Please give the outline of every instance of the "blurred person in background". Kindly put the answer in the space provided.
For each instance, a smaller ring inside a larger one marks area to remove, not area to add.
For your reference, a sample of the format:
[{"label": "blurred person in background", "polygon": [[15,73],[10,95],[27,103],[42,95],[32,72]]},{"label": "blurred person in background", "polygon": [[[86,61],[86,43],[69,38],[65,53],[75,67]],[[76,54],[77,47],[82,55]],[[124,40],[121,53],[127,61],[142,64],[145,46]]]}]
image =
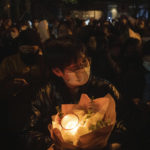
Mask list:
[{"label": "blurred person in background", "polygon": [[121,86],[124,98],[130,103],[138,104],[141,100],[142,97],[143,87],[144,80],[142,71],[143,69],[141,55],[141,46],[139,45],[140,41],[138,39],[132,38],[130,38],[123,44],[121,52],[122,58],[121,66],[122,68],[122,78],[121,82],[122,82]]},{"label": "blurred person in background", "polygon": [[27,20],[22,20],[22,22],[21,20],[19,24],[20,28],[20,32],[24,31],[30,28],[29,24]]},{"label": "blurred person in background", "polygon": [[48,22],[45,18],[44,20],[41,20],[38,25],[37,30],[38,34],[39,33],[41,40],[42,44],[43,43],[47,40],[50,39],[50,34]]},{"label": "blurred person in background", "polygon": [[126,15],[122,15],[119,19],[119,21],[115,26],[115,32],[117,36],[119,36],[120,39],[122,44],[124,44],[125,41],[129,39],[127,38],[135,38],[139,40],[141,44],[142,40],[141,39],[141,35],[133,30],[133,26],[131,25],[131,21],[129,19]]},{"label": "blurred person in background", "polygon": [[[0,78],[1,84],[4,88],[6,86],[7,87],[6,89],[10,87],[6,84],[10,81],[12,81],[12,83],[16,83],[13,81],[17,80],[14,78],[19,78],[18,81],[18,83],[20,79],[20,86],[21,84],[21,80],[23,85],[29,82],[24,79],[22,78],[31,77],[32,79],[36,79],[36,73],[40,72],[39,67],[37,64],[37,60],[38,56],[42,55],[42,48],[41,41],[39,36],[35,31],[31,30],[27,30],[21,32],[18,38],[18,50],[16,54],[7,57],[1,62],[0,67]],[[13,88],[9,90],[16,90]],[[35,74],[35,77],[32,77],[32,75],[34,76]],[[2,84],[3,82],[4,84]],[[38,74],[37,75],[38,77]],[[4,85],[5,84],[5,86]]]},{"label": "blurred person in background", "polygon": [[120,76],[122,71],[121,64],[121,50],[122,44],[120,38],[118,36],[114,35],[115,36],[111,36],[108,42],[107,54],[105,55],[107,55],[106,59],[107,61],[107,65],[105,71],[106,69],[105,75],[108,79],[110,81],[116,86],[120,89]]},{"label": "blurred person in background", "polygon": [[18,42],[19,30],[18,26],[14,25],[13,24],[10,28],[8,33],[9,33],[6,41],[5,42],[7,43],[3,43],[3,47],[1,47],[1,49],[2,53],[0,62],[6,57],[16,53],[18,49]]},{"label": "blurred person in background", "polygon": [[38,31],[38,27],[39,23],[38,19],[34,19],[32,23],[32,26],[33,30]]},{"label": "blurred person in background", "polygon": [[73,34],[71,28],[67,22],[68,21],[64,21],[60,22],[60,23],[58,27],[58,38],[64,37],[67,36],[71,36]]},{"label": "blurred person in background", "polygon": [[6,129],[3,132],[5,131],[4,137],[7,136],[7,140],[14,149],[19,150],[23,144],[20,139],[20,135],[22,131],[22,129],[27,121],[29,113],[30,113],[30,101],[34,94],[33,93],[38,89],[38,85],[42,84],[43,78],[43,70],[41,70],[43,66],[41,68],[42,47],[39,35],[35,32],[32,30],[26,30],[21,32],[18,38],[18,52],[15,54],[7,57],[1,62],[0,67],[0,96],[2,107],[7,109],[4,109],[3,113],[6,114],[7,121],[4,128]]},{"label": "blurred person in background", "polygon": [[20,32],[19,31],[19,27],[16,25],[14,25],[10,27],[10,37],[8,41],[7,45],[6,45],[4,50],[5,50],[6,53],[7,51],[6,55],[7,53],[6,57],[17,53],[18,51],[18,43],[19,43],[18,39]]},{"label": "blurred person in background", "polygon": [[1,51],[0,62],[1,62],[4,57],[7,56],[7,52],[9,51],[7,48],[8,42],[9,44],[10,34],[10,28],[12,24],[12,20],[9,18],[5,19],[4,19],[2,24],[0,28],[0,53]]},{"label": "blurred person in background", "polygon": [[[124,123],[125,123],[128,130],[128,134],[125,146],[130,145],[130,148],[133,149],[141,150],[142,149],[147,150],[146,146],[149,147],[149,131],[150,119],[149,117],[150,113],[150,109],[143,102],[143,92],[146,93],[145,85],[146,87],[144,73],[144,68],[142,64],[142,58],[141,47],[139,47],[139,42],[141,42],[137,39],[131,38],[129,38],[124,44],[122,48],[121,66],[122,70],[121,72],[120,89],[121,94],[122,94],[124,106],[123,108],[126,113],[124,113],[123,117]],[[145,92],[144,91],[145,88]]]},{"label": "blurred person in background", "polygon": [[146,23],[146,19],[142,18],[138,18],[137,21],[135,28],[135,31],[140,34],[141,37],[143,37],[147,36],[149,32],[148,31],[147,24]]},{"label": "blurred person in background", "polygon": [[1,17],[0,20],[0,29],[3,23],[3,19]]},{"label": "blurred person in background", "polygon": [[142,101],[148,105],[150,106],[150,41],[148,41],[143,44],[142,53],[142,59],[144,70],[144,76],[145,80],[144,91]]},{"label": "blurred person in background", "polygon": [[52,38],[57,39],[58,35],[58,31],[59,21],[60,20],[54,19],[52,24],[52,28],[51,35],[52,33]]}]

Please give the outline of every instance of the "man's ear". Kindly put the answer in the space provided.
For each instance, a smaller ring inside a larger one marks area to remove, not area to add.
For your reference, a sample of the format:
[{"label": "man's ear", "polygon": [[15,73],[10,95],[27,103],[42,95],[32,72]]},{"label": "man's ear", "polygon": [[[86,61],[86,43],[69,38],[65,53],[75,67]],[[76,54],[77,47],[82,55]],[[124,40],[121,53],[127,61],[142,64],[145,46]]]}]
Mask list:
[{"label": "man's ear", "polygon": [[58,68],[53,68],[52,71],[56,76],[60,77],[64,76],[63,75],[62,71]]}]

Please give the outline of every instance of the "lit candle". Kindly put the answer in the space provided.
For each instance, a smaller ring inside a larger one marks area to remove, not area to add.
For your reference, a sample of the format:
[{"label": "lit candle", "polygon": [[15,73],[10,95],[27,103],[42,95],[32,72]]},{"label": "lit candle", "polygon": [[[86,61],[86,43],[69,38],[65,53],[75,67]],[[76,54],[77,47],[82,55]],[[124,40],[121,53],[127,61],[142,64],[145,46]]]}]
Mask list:
[{"label": "lit candle", "polygon": [[78,119],[77,115],[73,114],[69,114],[65,115],[62,119],[61,122],[62,127],[67,130],[71,130],[77,127],[78,123],[79,123],[79,119]]}]

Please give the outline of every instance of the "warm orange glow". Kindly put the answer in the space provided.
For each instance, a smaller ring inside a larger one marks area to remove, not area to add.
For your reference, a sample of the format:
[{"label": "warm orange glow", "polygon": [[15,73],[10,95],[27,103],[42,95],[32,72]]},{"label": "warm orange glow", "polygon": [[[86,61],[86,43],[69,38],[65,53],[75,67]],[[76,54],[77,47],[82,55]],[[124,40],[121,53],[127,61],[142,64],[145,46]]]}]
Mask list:
[{"label": "warm orange glow", "polygon": [[75,129],[77,127],[78,123],[78,121],[79,121],[77,116],[73,114],[68,114],[64,116],[61,121],[61,124],[63,128],[68,130]]}]

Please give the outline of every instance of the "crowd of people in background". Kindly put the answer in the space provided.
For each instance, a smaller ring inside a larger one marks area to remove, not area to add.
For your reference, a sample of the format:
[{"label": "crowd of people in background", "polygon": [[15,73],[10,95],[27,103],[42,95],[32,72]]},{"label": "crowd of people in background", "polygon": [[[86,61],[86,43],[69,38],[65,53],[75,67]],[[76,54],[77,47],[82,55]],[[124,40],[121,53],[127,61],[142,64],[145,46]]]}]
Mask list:
[{"label": "crowd of people in background", "polygon": [[142,150],[146,150],[146,147],[150,145],[150,90],[150,21],[144,18],[138,18],[133,20],[124,14],[117,19],[112,21],[102,18],[98,20],[91,18],[88,24],[83,19],[67,17],[61,20],[57,19],[52,20],[42,19],[41,20],[35,19],[30,21],[26,20],[21,22],[15,22],[10,19],[12,18],[0,19],[0,96],[1,102],[4,106],[6,103],[8,110],[8,130],[9,132],[7,136],[11,135],[11,138],[16,138],[17,134],[20,133],[25,124],[30,113],[30,102],[34,95],[35,91],[38,91],[41,86],[46,82],[50,73],[43,58],[44,47],[52,40],[67,37],[71,37],[73,36],[84,43],[86,47],[86,53],[91,59],[91,70],[92,74],[98,77],[106,79],[115,85],[120,93],[123,102],[123,106],[120,111],[126,112],[121,116],[124,124],[127,128],[125,142],[128,139],[127,145],[131,145],[130,149]]}]

